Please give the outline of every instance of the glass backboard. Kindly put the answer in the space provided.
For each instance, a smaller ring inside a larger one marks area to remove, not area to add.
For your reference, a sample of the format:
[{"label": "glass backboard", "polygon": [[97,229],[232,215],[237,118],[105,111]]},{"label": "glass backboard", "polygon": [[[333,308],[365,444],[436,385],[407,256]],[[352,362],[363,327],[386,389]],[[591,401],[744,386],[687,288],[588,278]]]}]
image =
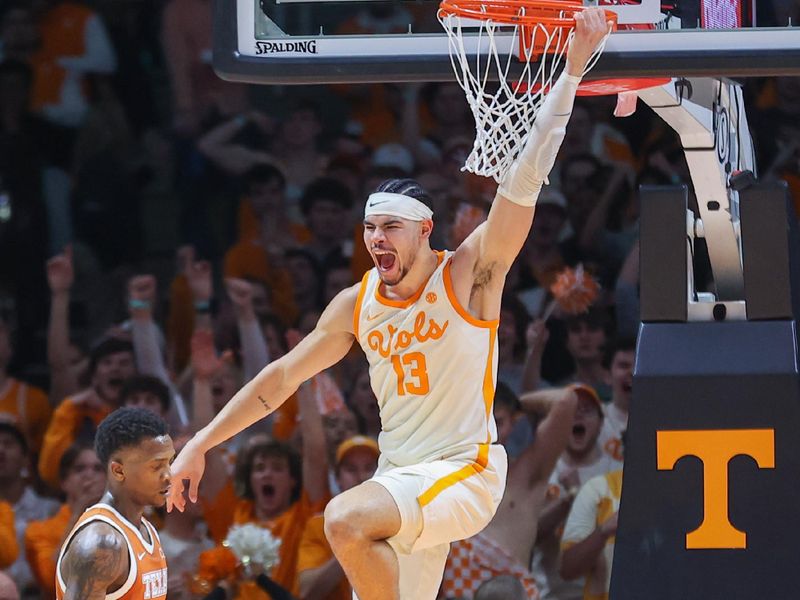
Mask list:
[{"label": "glass backboard", "polygon": [[[438,0],[361,1],[357,0],[215,0],[214,65],[219,75],[228,80],[261,83],[288,84],[424,81],[450,81],[453,77],[447,38],[436,17]],[[603,7],[616,12],[623,28],[612,35],[590,78],[655,76],[759,76],[800,74],[800,26],[781,20],[781,16],[760,11],[756,0],[621,0]],[[487,50],[477,34],[464,36],[471,53],[479,56]],[[504,41],[510,49],[514,41],[510,33]]]}]

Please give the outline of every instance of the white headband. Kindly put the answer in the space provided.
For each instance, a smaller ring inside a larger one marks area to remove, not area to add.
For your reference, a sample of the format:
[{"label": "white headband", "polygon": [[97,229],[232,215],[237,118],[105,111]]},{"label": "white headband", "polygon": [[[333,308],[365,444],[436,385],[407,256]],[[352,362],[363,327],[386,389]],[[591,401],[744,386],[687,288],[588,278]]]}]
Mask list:
[{"label": "white headband", "polygon": [[433,211],[428,207],[417,199],[401,194],[382,192],[378,192],[370,195],[365,207],[365,217],[376,215],[385,215],[398,217],[413,221],[420,221],[433,218]]}]

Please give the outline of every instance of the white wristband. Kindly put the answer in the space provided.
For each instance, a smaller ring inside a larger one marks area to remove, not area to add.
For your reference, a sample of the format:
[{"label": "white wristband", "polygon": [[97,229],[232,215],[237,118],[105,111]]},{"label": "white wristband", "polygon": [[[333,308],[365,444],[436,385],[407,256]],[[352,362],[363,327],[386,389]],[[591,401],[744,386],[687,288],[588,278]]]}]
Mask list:
[{"label": "white wristband", "polygon": [[581,78],[563,72],[548,94],[534,122],[532,131],[523,149],[503,178],[498,189],[498,193],[516,204],[530,207],[535,205],[538,195],[552,168],[566,132],[566,128],[572,109],[577,88]]}]

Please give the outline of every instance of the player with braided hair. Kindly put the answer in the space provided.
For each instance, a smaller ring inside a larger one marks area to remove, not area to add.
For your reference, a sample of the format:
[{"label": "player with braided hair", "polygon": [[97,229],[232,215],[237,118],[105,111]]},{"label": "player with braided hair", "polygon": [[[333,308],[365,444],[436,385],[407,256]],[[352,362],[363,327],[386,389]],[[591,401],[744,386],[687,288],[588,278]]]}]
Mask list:
[{"label": "player with braided hair", "polygon": [[497,327],[505,278],[529,233],[539,192],[552,166],[570,114],[578,82],[596,46],[605,37],[608,27],[603,10],[589,9],[575,15],[577,31],[569,49],[565,71],[547,96],[528,142],[502,182],[487,219],[453,251],[434,252],[429,242],[434,222],[429,199],[417,182],[406,179],[386,181],[367,200],[364,216],[364,241],[376,267],[366,273],[360,284],[341,291],[324,310],[315,329],[291,351],[269,365],[232,398],[222,411],[184,447],[175,463],[171,504],[183,509],[183,481],[188,479],[190,500],[196,500],[206,452],[277,409],[303,382],[342,359],[357,340],[370,362],[371,383],[379,404],[382,428],[379,438],[381,456],[375,477],[335,497],[325,508],[325,535],[360,600],[433,600],[437,595],[450,542],[473,536],[490,521],[503,497],[507,468],[505,451],[498,443],[492,408],[497,366]]}]

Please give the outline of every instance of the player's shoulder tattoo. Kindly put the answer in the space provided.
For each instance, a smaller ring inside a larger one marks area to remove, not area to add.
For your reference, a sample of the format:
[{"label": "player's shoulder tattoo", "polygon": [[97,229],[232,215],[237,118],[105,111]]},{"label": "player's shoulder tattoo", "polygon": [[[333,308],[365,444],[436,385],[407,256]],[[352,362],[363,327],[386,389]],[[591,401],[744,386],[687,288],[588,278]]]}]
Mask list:
[{"label": "player's shoulder tattoo", "polygon": [[130,567],[127,543],[121,533],[105,523],[90,523],[74,537],[65,554],[62,563],[62,573],[65,577],[66,582],[65,600],[104,598],[110,585],[127,573]]}]

